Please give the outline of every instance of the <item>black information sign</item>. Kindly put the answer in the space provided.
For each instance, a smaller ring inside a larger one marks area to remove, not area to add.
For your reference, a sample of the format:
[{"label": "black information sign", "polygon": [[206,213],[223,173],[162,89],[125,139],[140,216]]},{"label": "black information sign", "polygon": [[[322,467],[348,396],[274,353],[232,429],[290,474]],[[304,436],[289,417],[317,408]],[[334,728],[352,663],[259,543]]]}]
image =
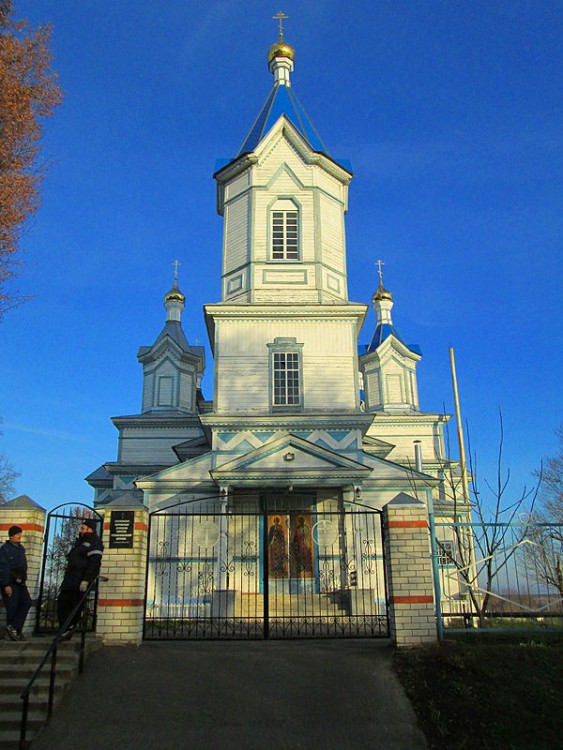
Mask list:
[{"label": "black information sign", "polygon": [[109,548],[133,548],[134,518],[134,511],[111,511]]}]

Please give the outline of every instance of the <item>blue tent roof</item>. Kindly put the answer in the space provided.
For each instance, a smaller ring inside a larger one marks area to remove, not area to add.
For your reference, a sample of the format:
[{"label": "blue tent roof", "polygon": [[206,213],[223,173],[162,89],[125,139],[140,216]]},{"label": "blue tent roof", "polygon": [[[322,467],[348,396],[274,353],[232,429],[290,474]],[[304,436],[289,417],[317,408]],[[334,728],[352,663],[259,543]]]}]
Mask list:
[{"label": "blue tent roof", "polygon": [[282,85],[275,85],[265,102],[249,133],[237,154],[237,158],[245,153],[252,152],[281,115],[285,115],[292,123],[314,151],[321,152],[329,156],[328,151],[304,110],[292,88]]},{"label": "blue tent roof", "polygon": [[392,335],[399,341],[415,354],[422,355],[422,351],[418,345],[408,344],[402,339],[394,325],[385,323],[377,325],[369,347],[367,347],[366,352],[374,352],[387,338]]}]

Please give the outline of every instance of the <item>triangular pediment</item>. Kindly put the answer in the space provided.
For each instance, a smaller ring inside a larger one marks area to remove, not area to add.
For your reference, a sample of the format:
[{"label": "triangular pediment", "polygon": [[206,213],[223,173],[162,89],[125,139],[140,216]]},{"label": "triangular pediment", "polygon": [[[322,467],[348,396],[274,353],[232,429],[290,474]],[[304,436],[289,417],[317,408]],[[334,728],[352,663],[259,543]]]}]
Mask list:
[{"label": "triangular pediment", "polygon": [[203,435],[189,440],[188,440],[173,446],[172,449],[178,457],[180,461],[185,461],[195,457],[197,457],[209,451],[210,447],[209,443],[206,437]]},{"label": "triangular pediment", "polygon": [[395,445],[374,437],[372,436],[364,435],[362,442],[362,448],[365,452],[378,457],[385,458],[393,449]]},{"label": "triangular pediment", "polygon": [[259,163],[263,161],[279,141],[280,136],[288,142],[293,152],[297,154],[305,164],[313,164],[321,166],[332,175],[343,182],[348,183],[352,177],[351,173],[325,154],[314,150],[301,134],[290,119],[285,115],[281,115],[254,151]]},{"label": "triangular pediment", "polygon": [[396,359],[396,353],[408,360],[418,362],[422,357],[422,355],[405,344],[396,336],[391,332],[374,351],[363,356],[368,359],[372,354],[376,353],[380,361],[387,360],[391,358]]},{"label": "triangular pediment", "polygon": [[209,452],[204,454],[177,464],[150,475],[137,479],[135,483],[137,487],[145,491],[150,491],[164,487],[169,488],[179,487],[183,488],[188,484],[196,484],[209,480],[209,472],[212,462],[212,454]]},{"label": "triangular pediment", "polygon": [[287,434],[270,441],[259,448],[227,462],[219,466],[210,472],[214,480],[220,483],[242,485],[252,484],[275,485],[291,484],[296,485],[320,481],[324,484],[338,485],[360,481],[370,473],[370,468],[350,459],[291,434]]},{"label": "triangular pediment", "polygon": [[268,188],[272,188],[279,179],[283,176],[288,176],[295,185],[296,189],[301,190],[305,188],[303,183],[295,173],[289,164],[284,161],[278,168],[270,179],[267,185]]}]

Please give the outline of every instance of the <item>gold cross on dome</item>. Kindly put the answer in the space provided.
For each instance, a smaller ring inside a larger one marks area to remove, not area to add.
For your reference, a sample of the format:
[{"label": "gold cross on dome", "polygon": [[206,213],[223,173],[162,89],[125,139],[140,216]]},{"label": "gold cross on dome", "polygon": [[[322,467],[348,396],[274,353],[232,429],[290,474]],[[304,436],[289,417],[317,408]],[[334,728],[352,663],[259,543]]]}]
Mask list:
[{"label": "gold cross on dome", "polygon": [[376,263],[378,270],[379,281],[381,285],[383,285],[383,281],[382,266],[385,265],[383,261],[380,258]]},{"label": "gold cross on dome", "polygon": [[279,21],[279,31],[280,39],[283,39],[283,20],[288,20],[286,19],[290,18],[281,11],[279,11],[274,17],[273,15],[273,19]]},{"label": "gold cross on dome", "polygon": [[181,265],[178,260],[175,260],[172,265],[174,266],[174,281],[177,282],[178,274],[178,266]]}]

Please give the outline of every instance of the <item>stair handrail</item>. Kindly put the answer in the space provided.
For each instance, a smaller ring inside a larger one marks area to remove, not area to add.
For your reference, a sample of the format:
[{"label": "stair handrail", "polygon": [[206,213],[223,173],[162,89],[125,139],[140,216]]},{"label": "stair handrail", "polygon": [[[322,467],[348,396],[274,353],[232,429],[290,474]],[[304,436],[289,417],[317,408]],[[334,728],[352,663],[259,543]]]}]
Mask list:
[{"label": "stair handrail", "polygon": [[[47,722],[53,713],[54,691],[55,687],[57,651],[59,643],[64,640],[63,635],[70,625],[77,612],[82,608],[89,595],[99,581],[108,582],[108,578],[99,574],[89,584],[82,596],[76,604],[53,639],[21,694],[19,698],[23,701],[22,708],[22,716],[20,726],[20,739],[19,746],[20,750],[26,750],[26,735],[30,693],[36,680],[47,661],[51,657],[50,679],[47,709]],[[87,617],[83,616],[86,611],[84,607],[81,617],[81,638],[79,654],[79,674],[83,672]]]}]

